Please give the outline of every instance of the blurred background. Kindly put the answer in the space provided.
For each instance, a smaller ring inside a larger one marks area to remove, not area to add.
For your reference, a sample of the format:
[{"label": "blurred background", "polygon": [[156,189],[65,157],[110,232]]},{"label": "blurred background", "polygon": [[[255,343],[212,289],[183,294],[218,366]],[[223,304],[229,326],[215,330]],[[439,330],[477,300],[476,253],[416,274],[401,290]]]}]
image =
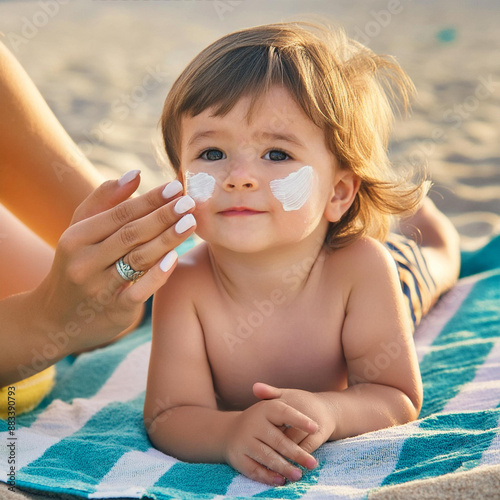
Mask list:
[{"label": "blurred background", "polygon": [[164,99],[173,81],[194,55],[214,40],[229,32],[254,25],[287,20],[324,20],[343,27],[349,35],[378,52],[395,56],[414,81],[418,92],[410,117],[397,122],[390,152],[395,165],[427,165],[435,182],[431,195],[436,204],[451,218],[461,233],[463,249],[475,249],[500,232],[500,9],[498,0],[383,0],[379,1],[343,0],[66,0],[0,1],[0,38],[18,58],[34,81],[51,108],[83,152],[110,179],[130,169],[139,168],[143,171],[142,191],[166,181],[172,176],[160,151],[158,124]]}]

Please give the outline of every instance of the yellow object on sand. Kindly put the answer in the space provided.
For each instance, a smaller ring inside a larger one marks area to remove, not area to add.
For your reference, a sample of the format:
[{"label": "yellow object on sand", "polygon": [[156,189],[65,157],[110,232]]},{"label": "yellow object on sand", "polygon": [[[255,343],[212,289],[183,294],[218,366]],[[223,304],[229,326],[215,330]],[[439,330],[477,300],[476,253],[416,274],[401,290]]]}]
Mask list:
[{"label": "yellow object on sand", "polygon": [[[55,382],[55,378],[56,370],[54,365],[30,377],[0,389],[0,418],[5,419],[9,416],[16,416],[34,409],[51,390]],[[10,411],[9,415],[9,406],[11,406]]]}]

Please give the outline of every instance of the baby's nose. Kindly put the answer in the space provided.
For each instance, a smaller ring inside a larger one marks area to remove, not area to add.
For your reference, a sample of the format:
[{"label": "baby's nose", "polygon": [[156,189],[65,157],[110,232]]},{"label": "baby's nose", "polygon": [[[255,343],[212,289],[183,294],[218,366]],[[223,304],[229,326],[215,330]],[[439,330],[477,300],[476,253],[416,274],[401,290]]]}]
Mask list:
[{"label": "baby's nose", "polygon": [[258,186],[258,182],[255,176],[251,173],[249,169],[243,166],[240,166],[235,168],[231,168],[227,176],[224,181],[223,185],[224,189],[229,190],[255,190]]}]

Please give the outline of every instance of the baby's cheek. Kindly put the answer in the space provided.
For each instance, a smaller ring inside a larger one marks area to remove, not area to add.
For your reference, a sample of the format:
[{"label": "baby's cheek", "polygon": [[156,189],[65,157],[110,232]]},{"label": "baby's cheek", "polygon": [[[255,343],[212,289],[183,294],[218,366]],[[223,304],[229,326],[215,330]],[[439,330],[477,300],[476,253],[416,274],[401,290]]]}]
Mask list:
[{"label": "baby's cheek", "polygon": [[206,210],[205,212],[201,206],[200,208],[195,210],[193,214],[196,220],[196,227],[195,234],[200,238],[206,241],[210,241],[214,234],[212,234],[215,230],[213,223],[207,215]]},{"label": "baby's cheek", "polygon": [[273,195],[282,205],[284,211],[293,211],[298,210],[303,207],[310,197],[312,192],[312,184],[314,172],[312,166],[303,166],[298,171],[290,173],[286,178],[272,180],[270,183],[270,188]]},{"label": "baby's cheek", "polygon": [[206,202],[196,202],[196,206],[193,212],[193,214],[197,222],[197,231],[202,230],[209,225],[214,218],[214,214],[213,210],[212,205],[209,200]]},{"label": "baby's cheek", "polygon": [[185,178],[186,176],[186,192],[198,203],[203,203],[212,197],[215,188],[216,180],[214,177],[207,173],[201,172],[196,174],[186,171]]}]

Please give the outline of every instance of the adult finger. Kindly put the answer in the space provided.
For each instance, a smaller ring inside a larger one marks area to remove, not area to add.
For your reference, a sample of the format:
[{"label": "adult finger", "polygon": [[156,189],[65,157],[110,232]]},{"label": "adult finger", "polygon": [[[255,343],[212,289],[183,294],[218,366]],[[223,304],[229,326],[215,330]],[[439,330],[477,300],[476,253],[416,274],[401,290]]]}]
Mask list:
[{"label": "adult finger", "polygon": [[178,181],[173,181],[165,186],[158,187],[142,195],[135,198],[128,199],[109,209],[104,212],[95,215],[79,223],[78,233],[75,236],[79,238],[79,243],[94,244],[102,241],[130,222],[137,220],[153,212],[170,201],[179,196],[183,188],[182,184]]},{"label": "adult finger", "polygon": [[107,181],[102,184],[96,189],[82,202],[73,215],[72,224],[80,221],[97,214],[105,211],[115,206],[129,198],[137,188],[140,182],[140,170],[133,170],[125,173],[120,179]]},{"label": "adult finger", "polygon": [[133,269],[148,270],[158,259],[162,255],[168,250],[175,248],[179,245],[196,230],[196,220],[192,214],[188,214],[183,217],[174,225],[170,227],[151,241],[136,248],[127,254],[125,259]]},{"label": "adult finger", "polygon": [[[194,208],[194,202],[190,197],[186,196],[167,204],[148,215],[125,225],[100,244],[98,255],[100,256],[99,261],[96,265],[102,267],[121,258],[134,269],[146,271],[153,266],[163,254],[179,245],[186,237],[194,231],[196,221],[190,213]],[[191,203],[183,203],[187,198]]]},{"label": "adult finger", "polygon": [[134,306],[143,303],[161,287],[164,285],[175,268],[179,257],[174,249],[168,253],[152,268],[141,278],[131,286],[124,289],[120,297],[125,308]]},{"label": "adult finger", "polygon": [[[179,220],[176,224],[172,225],[147,245],[142,245],[129,253],[119,241],[113,244],[112,237],[100,244],[90,245],[80,257],[76,265],[72,266],[78,277],[74,280],[82,284],[90,276],[99,276],[101,280],[93,279],[93,290],[98,289],[102,286],[101,281],[117,283],[119,288],[131,283],[126,280],[118,270],[117,263],[120,258],[123,262],[121,268],[123,272],[128,273],[127,264],[134,271],[146,273],[140,279],[141,287],[138,287],[139,280],[134,285],[137,294],[152,278],[150,272],[154,270],[156,277],[155,282],[161,283],[147,288],[144,294],[145,300],[165,282],[166,278],[162,273],[158,274],[158,270],[167,271],[165,262],[160,266],[162,257],[178,246],[193,233],[196,227],[196,222],[192,214],[187,214]],[[68,238],[70,246],[74,246],[75,242],[73,238]]]}]

